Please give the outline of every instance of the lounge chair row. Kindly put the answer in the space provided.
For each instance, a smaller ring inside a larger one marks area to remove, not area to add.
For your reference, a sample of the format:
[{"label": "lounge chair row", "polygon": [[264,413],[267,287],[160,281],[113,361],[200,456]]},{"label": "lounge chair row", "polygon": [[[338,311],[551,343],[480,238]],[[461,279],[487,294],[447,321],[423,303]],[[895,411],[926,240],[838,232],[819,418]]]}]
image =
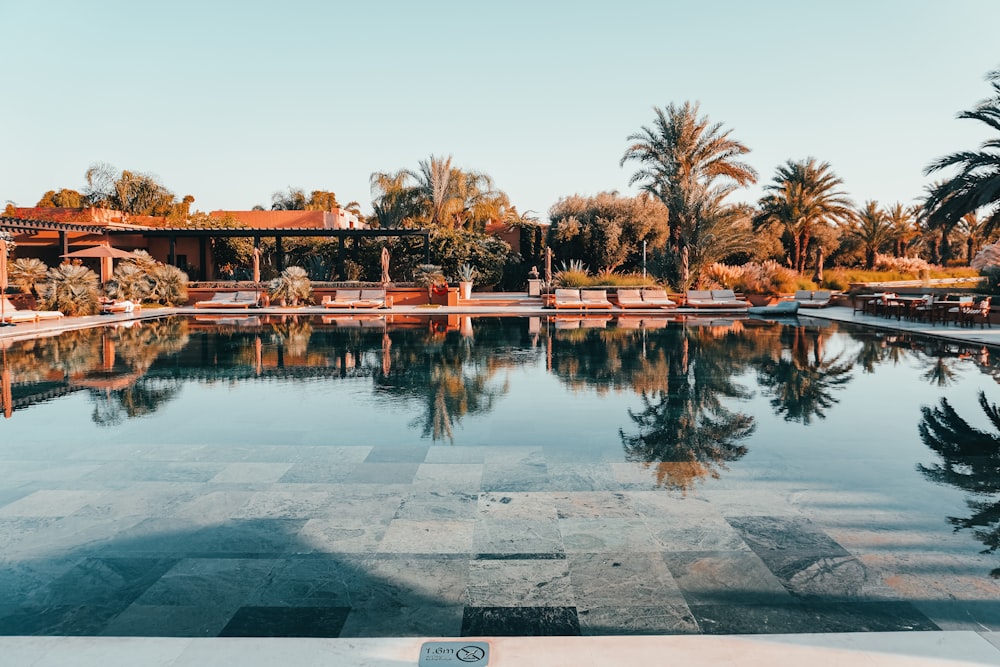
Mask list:
[{"label": "lounge chair row", "polygon": [[618,306],[624,309],[631,308],[663,308],[676,307],[678,304],[667,296],[666,291],[662,289],[617,289],[616,299]]},{"label": "lounge chair row", "polygon": [[322,302],[323,306],[329,308],[381,308],[386,306],[386,291],[382,289],[337,289],[332,297],[326,295]]},{"label": "lounge chair row", "polygon": [[729,289],[719,289],[717,290],[688,290],[686,294],[686,306],[696,308],[726,308],[730,309],[737,308],[748,308],[749,304],[745,299],[739,298],[735,295],[734,291]]},{"label": "lounge chair row", "polygon": [[794,295],[793,300],[799,303],[800,306],[806,308],[819,308],[826,307],[830,303],[832,295],[830,290],[819,290],[815,291],[805,290],[797,290]]},{"label": "lounge chair row", "polygon": [[216,292],[211,299],[196,302],[192,305],[197,308],[247,308],[257,305],[259,299],[258,292],[254,291],[238,291],[234,292]]},{"label": "lounge chair row", "polygon": [[45,319],[58,319],[64,316],[62,312],[58,311],[39,311],[27,309],[18,309],[5,297],[3,297],[3,312],[2,321],[10,323],[29,322],[35,322]]},{"label": "lounge chair row", "polygon": [[614,305],[607,299],[607,290],[586,290],[557,288],[554,295],[553,307],[557,309],[563,308],[587,310],[592,308],[603,309],[611,309]]}]

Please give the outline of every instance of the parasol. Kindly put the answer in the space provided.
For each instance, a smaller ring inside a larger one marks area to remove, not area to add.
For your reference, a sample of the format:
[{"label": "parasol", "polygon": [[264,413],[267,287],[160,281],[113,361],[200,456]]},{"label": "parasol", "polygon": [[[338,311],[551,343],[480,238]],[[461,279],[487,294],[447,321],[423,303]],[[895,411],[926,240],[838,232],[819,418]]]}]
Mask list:
[{"label": "parasol", "polygon": [[545,279],[545,284],[550,285],[552,281],[552,252],[550,247],[546,247],[545,254],[545,271],[544,275]]},{"label": "parasol", "polygon": [[4,347],[2,361],[2,372],[0,372],[0,399],[2,399],[4,417],[9,419],[12,415],[13,410],[11,373],[7,363],[6,350]]},{"label": "parasol", "polygon": [[111,279],[113,267],[112,264],[113,259],[135,258],[133,253],[106,245],[101,244],[62,255],[63,258],[101,258],[101,282],[106,283]]},{"label": "parasol", "polygon": [[389,271],[390,253],[387,247],[383,247],[381,253],[382,284],[387,284],[390,282]]},{"label": "parasol", "polygon": [[256,284],[260,282],[260,268],[261,252],[259,247],[255,247],[253,251],[253,280]]},{"label": "parasol", "polygon": [[7,326],[5,319],[6,291],[8,286],[7,263],[7,241],[0,239],[0,326]]}]

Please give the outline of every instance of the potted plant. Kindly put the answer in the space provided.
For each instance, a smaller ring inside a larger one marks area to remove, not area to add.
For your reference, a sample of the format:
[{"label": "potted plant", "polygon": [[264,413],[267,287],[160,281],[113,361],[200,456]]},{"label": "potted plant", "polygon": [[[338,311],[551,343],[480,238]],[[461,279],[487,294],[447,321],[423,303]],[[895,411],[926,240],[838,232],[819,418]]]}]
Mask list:
[{"label": "potted plant", "polygon": [[286,305],[297,306],[301,302],[310,301],[312,292],[311,282],[306,271],[302,267],[292,266],[286,269],[270,283],[271,291],[270,298],[271,302]]},{"label": "potted plant", "polygon": [[476,269],[466,262],[458,268],[458,281],[460,290],[461,298],[466,300],[471,299],[471,293],[474,279],[478,276]]},{"label": "potted plant", "polygon": [[447,283],[441,267],[442,266],[430,264],[422,264],[415,267],[413,274],[413,280],[416,285],[426,287],[428,291],[428,303],[434,302],[434,292],[439,292],[443,289],[447,294]]}]

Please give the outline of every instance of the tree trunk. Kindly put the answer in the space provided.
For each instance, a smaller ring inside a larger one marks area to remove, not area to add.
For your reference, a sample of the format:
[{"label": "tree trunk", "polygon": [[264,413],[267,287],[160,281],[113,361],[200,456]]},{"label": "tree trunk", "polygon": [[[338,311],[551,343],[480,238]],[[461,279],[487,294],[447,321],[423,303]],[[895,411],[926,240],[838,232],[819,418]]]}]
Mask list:
[{"label": "tree trunk", "polygon": [[812,280],[818,284],[822,284],[823,278],[824,252],[822,247],[817,249],[816,258],[816,269]]}]

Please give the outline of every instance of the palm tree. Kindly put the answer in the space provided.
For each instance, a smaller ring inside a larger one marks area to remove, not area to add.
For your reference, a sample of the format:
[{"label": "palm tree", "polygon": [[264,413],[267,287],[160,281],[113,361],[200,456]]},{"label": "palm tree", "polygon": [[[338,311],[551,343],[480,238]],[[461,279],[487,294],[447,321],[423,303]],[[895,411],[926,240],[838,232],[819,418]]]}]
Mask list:
[{"label": "palm tree", "polygon": [[894,230],[886,212],[879,207],[877,201],[869,200],[857,214],[855,223],[849,230],[848,235],[859,243],[864,251],[865,259],[865,268],[871,271],[874,267],[876,255],[893,241]]},{"label": "palm tree", "polygon": [[886,208],[886,217],[893,231],[894,253],[896,257],[906,256],[910,243],[920,235],[920,231],[917,225],[917,219],[919,207],[914,206],[906,207],[899,201]]},{"label": "palm tree", "polygon": [[[963,151],[945,156],[931,163],[925,170],[925,174],[935,173],[949,168],[957,168],[959,172],[955,176],[931,187],[926,195],[925,206],[933,226],[954,226],[964,215],[985,209],[984,221],[987,235],[1000,223],[1000,135],[982,142],[979,151]],[[958,119],[969,119],[981,121],[994,131],[1000,132],[1000,69],[986,75],[992,87],[992,96],[978,103],[976,107],[958,114]]]},{"label": "palm tree", "polygon": [[706,216],[714,216],[726,197],[738,187],[756,183],[757,174],[754,169],[739,159],[750,151],[745,145],[730,137],[730,131],[723,131],[721,123],[711,124],[706,116],[699,117],[699,105],[686,102],[680,107],[670,105],[664,109],[654,108],[656,116],[653,125],[629,136],[628,141],[632,142],[619,162],[622,167],[627,162],[638,162],[641,168],[630,177],[629,185],[640,184],[642,190],[660,199],[668,207],[670,233],[668,245],[675,264],[680,267],[677,287],[686,288],[690,283],[689,264],[685,261],[689,239],[704,224]]},{"label": "palm tree", "polygon": [[828,162],[819,163],[811,157],[799,162],[790,160],[779,168],[771,183],[763,188],[767,193],[759,202],[760,211],[755,220],[757,228],[774,225],[783,229],[792,242],[791,264],[799,272],[804,272],[810,241],[819,226],[838,226],[852,220],[854,215],[851,200],[838,188],[844,183],[832,170]]},{"label": "palm tree", "polygon": [[372,191],[374,216],[380,228],[392,229],[406,226],[407,220],[413,217],[416,211],[416,207],[414,199],[415,192],[408,184],[408,173],[405,169],[397,172],[375,172],[370,175],[370,186]]},{"label": "palm tree", "polygon": [[983,242],[987,240],[989,235],[985,221],[980,218],[974,211],[963,216],[956,227],[965,239],[966,249],[966,258],[970,263]]}]

